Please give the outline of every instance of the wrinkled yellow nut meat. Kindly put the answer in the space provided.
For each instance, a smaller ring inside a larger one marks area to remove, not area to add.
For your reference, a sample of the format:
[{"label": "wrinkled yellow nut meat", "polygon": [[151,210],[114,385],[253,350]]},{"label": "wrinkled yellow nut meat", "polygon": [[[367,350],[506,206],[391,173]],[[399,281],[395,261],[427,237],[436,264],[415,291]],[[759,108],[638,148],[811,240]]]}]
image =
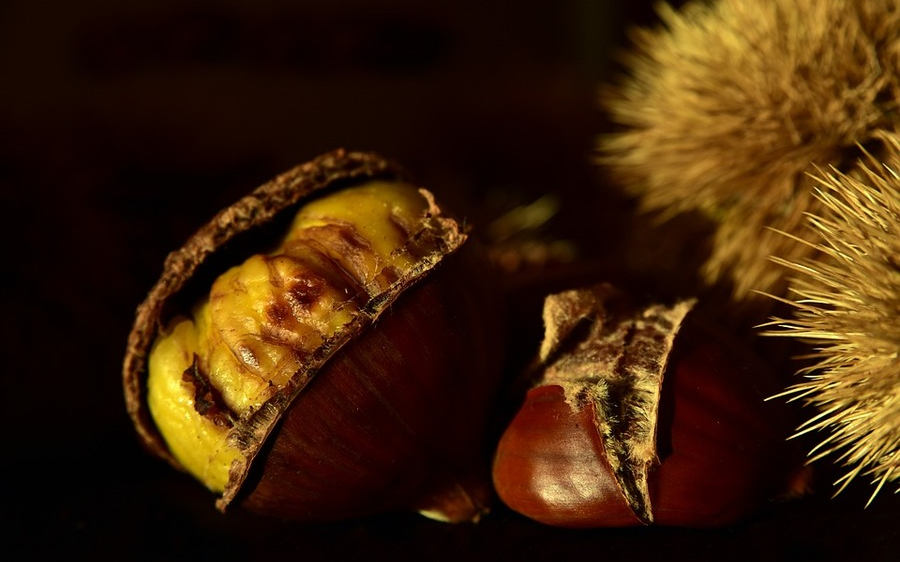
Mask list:
[{"label": "wrinkled yellow nut meat", "polygon": [[362,305],[386,290],[415,267],[419,254],[431,248],[417,248],[417,233],[430,206],[424,196],[408,184],[376,181],[337,192],[311,202],[298,212],[288,233],[276,250],[266,255],[255,255],[216,278],[208,297],[196,305],[190,317],[175,317],[155,341],[149,357],[148,402],[150,412],[173,456],[193,475],[215,493],[224,491],[232,462],[242,455],[226,438],[235,418],[248,416],[289,381],[307,356],[351,321]]}]

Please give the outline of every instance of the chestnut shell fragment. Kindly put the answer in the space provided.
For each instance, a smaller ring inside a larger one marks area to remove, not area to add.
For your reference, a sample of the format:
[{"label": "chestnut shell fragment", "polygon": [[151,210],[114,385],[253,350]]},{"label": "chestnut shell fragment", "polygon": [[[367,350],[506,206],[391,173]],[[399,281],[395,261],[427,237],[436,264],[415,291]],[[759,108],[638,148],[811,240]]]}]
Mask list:
[{"label": "chestnut shell fragment", "polygon": [[[500,303],[479,248],[453,220],[443,216],[432,200],[433,211],[441,223],[439,253],[368,305],[343,334],[319,349],[289,383],[248,418],[237,420],[227,439],[246,456],[246,463],[234,462],[224,493],[216,504],[223,510],[233,502],[255,512],[309,521],[326,521],[357,517],[392,509],[415,509],[433,517],[454,522],[476,520],[486,511],[491,496],[487,439],[490,407],[500,377],[502,341]],[[156,427],[146,404],[147,358],[153,342],[168,320],[191,303],[217,274],[266,243],[266,232],[289,219],[302,203],[319,194],[372,180],[409,181],[401,167],[374,154],[337,150],[295,168],[273,179],[221,212],[165,260],[162,276],[139,308],[128,341],[123,371],[126,406],[143,444],[156,455],[181,469]]]}]

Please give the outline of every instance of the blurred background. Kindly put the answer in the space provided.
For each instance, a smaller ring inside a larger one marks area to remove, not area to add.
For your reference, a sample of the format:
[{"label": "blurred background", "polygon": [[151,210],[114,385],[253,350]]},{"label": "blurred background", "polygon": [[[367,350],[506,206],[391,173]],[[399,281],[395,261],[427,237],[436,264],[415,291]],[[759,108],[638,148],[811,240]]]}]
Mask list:
[{"label": "blurred background", "polygon": [[337,147],[376,151],[399,162],[476,226],[549,191],[564,201],[553,236],[579,241],[583,254],[615,257],[625,203],[603,185],[589,161],[594,138],[605,126],[593,103],[598,83],[615,79],[615,51],[627,45],[627,27],[654,23],[650,2],[615,2],[608,0],[415,2],[411,0],[219,1],[4,0],[0,5],[0,205],[2,216],[3,463],[8,479],[0,492],[0,537],[8,549],[22,548],[28,559],[56,553],[78,558],[129,560],[172,558],[267,560],[353,556],[397,560],[592,558],[641,560],[689,553],[694,560],[883,559],[898,539],[896,498],[886,494],[863,510],[870,489],[863,482],[832,501],[827,490],[803,501],[777,507],[744,525],[714,532],[662,529],[574,532],[540,527],[500,508],[478,526],[447,526],[402,513],[338,524],[305,526],[257,518],[236,510],[222,516],[205,490],[141,451],[125,413],[118,373],[134,310],[160,273],[162,260],[217,210],[283,170]]}]

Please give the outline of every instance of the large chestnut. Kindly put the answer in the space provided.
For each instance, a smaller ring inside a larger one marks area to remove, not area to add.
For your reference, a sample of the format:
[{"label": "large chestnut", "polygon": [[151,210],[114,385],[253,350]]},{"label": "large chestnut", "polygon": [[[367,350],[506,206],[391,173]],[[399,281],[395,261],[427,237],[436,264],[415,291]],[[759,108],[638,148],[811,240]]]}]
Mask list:
[{"label": "large chestnut", "polygon": [[613,527],[649,524],[710,528],[734,523],[758,511],[774,498],[800,492],[806,484],[801,456],[787,439],[793,427],[792,415],[765,399],[779,390],[777,379],[761,362],[692,315],[692,302],[639,303],[608,284],[551,295],[545,301],[544,318],[546,333],[536,366],[536,382],[499,441],[492,474],[499,497],[513,510],[545,524],[567,527]]},{"label": "large chestnut", "polygon": [[499,381],[502,341],[499,301],[478,248],[460,225],[441,210],[428,190],[416,189],[399,167],[373,154],[335,151],[285,173],[221,212],[165,261],[163,275],[140,306],[129,340],[123,371],[127,407],[144,445],[152,452],[194,476],[218,495],[219,509],[236,503],[256,512],[309,521],[329,521],[409,508],[445,521],[475,521],[487,510],[490,498],[488,428],[492,400]]}]

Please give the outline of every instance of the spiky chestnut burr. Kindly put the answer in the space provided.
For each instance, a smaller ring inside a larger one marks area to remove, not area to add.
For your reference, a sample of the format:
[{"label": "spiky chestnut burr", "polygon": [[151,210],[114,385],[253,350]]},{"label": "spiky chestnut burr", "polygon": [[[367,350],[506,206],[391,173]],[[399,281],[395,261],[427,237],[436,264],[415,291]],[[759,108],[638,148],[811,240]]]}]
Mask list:
[{"label": "spiky chestnut burr", "polygon": [[632,47],[623,60],[628,75],[620,84],[603,89],[600,105],[615,127],[598,141],[598,160],[613,182],[638,198],[640,209],[667,229],[667,236],[637,239],[629,255],[637,260],[634,268],[665,269],[667,284],[680,280],[690,295],[696,285],[720,292],[713,296],[730,304],[710,307],[748,327],[767,318],[772,302],[757,295],[756,290],[783,295],[786,287],[781,270],[767,259],[771,253],[796,261],[814,250],[771,229],[797,233],[804,225],[804,213],[820,209],[820,201],[811,194],[813,165],[830,166],[855,175],[860,143],[876,156],[883,151],[877,131],[900,127],[900,57],[900,3],[895,0],[694,0],[678,11],[665,4],[659,5],[660,27],[634,30]]},{"label": "spiky chestnut burr", "polygon": [[771,322],[767,335],[793,338],[811,346],[810,364],[798,373],[806,379],[789,388],[783,395],[802,402],[818,411],[799,429],[799,433],[823,433],[821,443],[811,451],[811,462],[831,455],[848,470],[836,483],[839,492],[858,477],[871,477],[875,486],[871,499],[887,484],[900,478],[900,286],[900,136],[884,135],[890,152],[886,165],[870,160],[858,178],[834,170],[818,175],[816,196],[822,207],[818,214],[809,217],[808,246],[816,250],[816,257],[794,260],[779,257],[774,260],[795,272],[788,302],[793,308],[793,317]]}]

